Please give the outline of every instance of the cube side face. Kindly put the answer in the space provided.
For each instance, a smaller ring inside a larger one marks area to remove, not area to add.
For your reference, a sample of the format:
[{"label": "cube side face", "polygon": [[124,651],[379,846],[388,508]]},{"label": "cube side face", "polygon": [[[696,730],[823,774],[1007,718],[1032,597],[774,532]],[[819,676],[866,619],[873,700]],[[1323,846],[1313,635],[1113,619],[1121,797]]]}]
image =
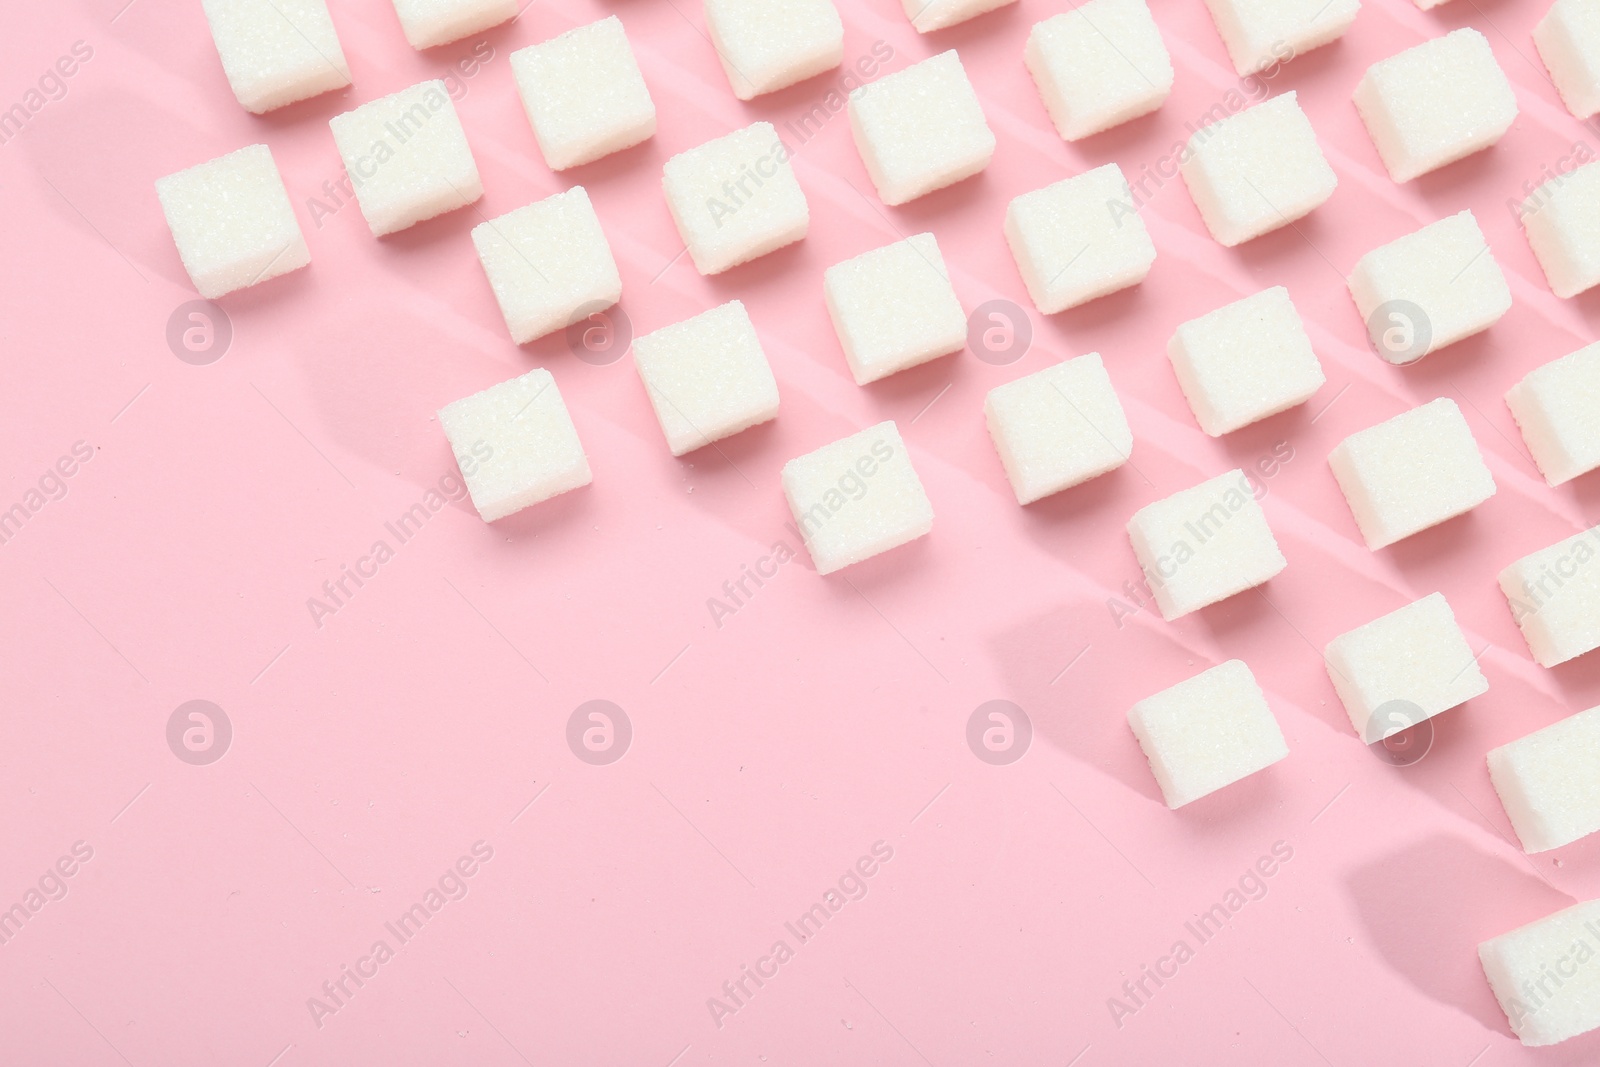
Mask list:
[{"label": "cube side face", "polygon": [[985,400],[985,422],[1019,504],[1025,505],[1108,472],[1126,463],[1134,443],[1126,416],[1098,354],[1090,353],[992,389]]},{"label": "cube side face", "polygon": [[324,0],[204,0],[203,8],[229,84],[242,107],[259,114],[351,84],[350,71]]},{"label": "cube side face", "polygon": [[1498,581],[1514,617],[1537,663],[1549,668],[1600,648],[1600,527],[1596,527],[1518,560],[1502,571]]},{"label": "cube side face", "polygon": [[965,347],[967,330],[966,317],[948,277],[948,271],[933,234],[925,233],[876,249],[829,268],[824,275],[825,302],[855,382],[861,386]]},{"label": "cube side face", "polygon": [[1600,163],[1589,163],[1556,177],[1542,185],[1522,204],[1519,212],[1526,236],[1554,293],[1561,298],[1569,298],[1600,284]]},{"label": "cube side face", "polygon": [[1058,14],[1032,27],[1023,57],[1056,129],[1064,140],[1075,141],[1121,124],[1160,108],[1169,95],[1175,75],[1164,42],[1144,0],[1090,0],[1073,11]]},{"label": "cube side face", "polygon": [[775,417],[779,401],[777,383],[746,310],[740,301],[731,302],[634,340],[633,349],[635,363],[673,456],[680,456]]},{"label": "cube side face", "polygon": [[607,241],[584,188],[578,186],[474,227],[472,239],[514,342],[522,344],[568,326],[583,316],[614,305],[621,297],[621,279]]},{"label": "cube side face", "polygon": [[471,465],[463,463],[462,472],[474,504],[484,521],[493,521],[554,496],[590,483],[591,471],[573,423],[550,372],[537,369],[449,405],[438,413],[440,424],[460,463],[464,456],[474,457]]},{"label": "cube side face", "polygon": [[698,271],[703,275],[717,274],[802,239],[810,227],[807,201],[790,165],[788,154],[771,123],[759,122],[670,158],[664,167],[663,186],[670,211]]},{"label": "cube side face", "polygon": [[1600,830],[1600,708],[1593,708],[1557,722],[1489,752],[1488,761],[1491,779],[1526,853],[1534,854],[1561,847]]},{"label": "cube side face", "polygon": [[1349,28],[1359,10],[1359,0],[1290,0],[1284,3],[1266,5],[1245,0],[1207,0],[1207,5],[1237,73],[1243,77],[1288,61],[1338,38]]},{"label": "cube side face", "polygon": [[989,164],[996,144],[976,95],[956,54],[952,49],[851,91],[847,105],[855,143],[882,201],[891,206],[905,203],[976,174]]},{"label": "cube side face", "polygon": [[1305,402],[1325,383],[1325,377],[1286,289],[1275,287],[1235,302],[1179,326],[1168,346],[1168,354],[1181,388],[1202,429],[1210,436],[1221,436]]},{"label": "cube side face", "polygon": [[547,164],[557,171],[579,166],[640,143],[655,135],[656,110],[620,20],[611,16],[511,54],[511,65],[523,106]]},{"label": "cube side face", "polygon": [[932,529],[933,511],[894,422],[885,422],[790,461],[783,469],[781,480],[789,506],[819,574],[826,574],[861,561],[925,535]]},{"label": "cube side face", "polygon": [[1553,487],[1600,467],[1600,343],[1593,344],[1534,370],[1506,394],[1506,401],[1546,481]]},{"label": "cube side face", "polygon": [[[1524,1045],[1536,1047],[1555,1044],[1600,1027],[1600,925],[1600,900],[1580,903],[1479,944],[1479,955],[1486,977],[1515,1034]],[[1559,976],[1552,985],[1549,975]]]},{"label": "cube side face", "polygon": [[516,0],[393,0],[406,40],[415,49],[420,50],[446,44],[505,22],[515,17],[518,12]]},{"label": "cube side face", "polygon": [[1054,314],[1143,281],[1157,254],[1143,223],[1133,205],[1130,188],[1116,164],[1109,164],[1012,199],[1007,211],[1003,230],[1020,274],[1038,311]]},{"label": "cube side face", "polygon": [[1536,47],[1567,109],[1577,118],[1586,119],[1600,111],[1600,10],[1587,0],[1557,0],[1531,33]]},{"label": "cube side face", "polygon": [[1009,4],[1018,0],[902,0],[903,10],[917,32],[924,33],[953,26]]},{"label": "cube side face", "polygon": [[708,32],[736,98],[746,100],[784,88],[838,66],[843,60],[843,23],[831,0],[769,0],[765,4],[746,0],[707,0],[704,6]]}]

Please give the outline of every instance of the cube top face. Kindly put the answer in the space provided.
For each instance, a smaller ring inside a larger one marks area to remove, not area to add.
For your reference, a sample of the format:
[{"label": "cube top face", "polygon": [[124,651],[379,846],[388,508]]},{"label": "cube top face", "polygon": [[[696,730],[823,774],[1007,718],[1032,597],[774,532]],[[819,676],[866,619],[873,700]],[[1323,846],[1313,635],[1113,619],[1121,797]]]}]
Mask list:
[{"label": "cube top face", "polygon": [[1406,364],[1492,326],[1511,307],[1511,294],[1504,275],[1469,209],[1440,220],[1368,253],[1358,261],[1346,283],[1365,322],[1377,353],[1389,363]]},{"label": "cube top face", "polygon": [[843,23],[831,0],[706,0],[704,7],[708,32],[736,97],[744,101],[786,87],[838,66],[843,60]]},{"label": "cube top face", "polygon": [[925,33],[955,25],[996,9],[1016,2],[1016,0],[902,0],[902,5],[907,17],[919,33]]},{"label": "cube top face", "polygon": [[1332,451],[1328,460],[1367,546],[1375,551],[1471,510],[1494,495],[1497,488],[1466,422],[1455,402],[1443,397],[1349,436]]},{"label": "cube top face", "polygon": [[1298,314],[1285,287],[1274,287],[1230,304],[1179,326],[1167,349],[1181,388],[1203,431],[1218,437],[1307,401],[1325,382],[1325,377]]},{"label": "cube top face", "polygon": [[1583,120],[1600,111],[1600,4],[1593,0],[1556,0],[1545,16],[1534,28],[1532,36],[1537,49],[1566,107],[1575,116]]},{"label": "cube top face", "polygon": [[1338,181],[1319,148],[1314,132],[1292,91],[1198,129],[1188,140],[1189,155],[1178,167],[1208,229],[1221,244],[1233,246],[1279,228],[1303,216],[1330,198]]},{"label": "cube top face", "polygon": [[984,402],[987,426],[1019,504],[1027,504],[1110,471],[1128,461],[1134,441],[1122,407],[1098,353],[1089,353],[992,389]]},{"label": "cube top face", "polygon": [[964,348],[968,325],[933,233],[922,233],[829,267],[823,276],[826,303],[854,380],[860,386]]},{"label": "cube top face", "polygon": [[350,72],[325,0],[203,0],[203,7],[226,75],[239,104],[257,115],[350,84]]},{"label": "cube top face", "polygon": [[905,203],[970,176],[987,167],[996,145],[975,93],[955,50],[949,50],[853,90],[848,98],[848,110],[855,143],[882,202],[891,206]]},{"label": "cube top face", "polygon": [[719,273],[804,238],[810,222],[806,199],[789,163],[789,154],[771,123],[759,122],[676,155],[664,165],[663,185],[670,211],[698,271],[703,275]]},{"label": "cube top face", "polygon": [[1395,182],[1405,182],[1495,144],[1510,126],[1518,114],[1514,93],[1482,33],[1465,27],[1380,61],[1370,67],[1356,89],[1353,100],[1389,173]]},{"label": "cube top face", "polygon": [[1039,311],[1047,315],[1058,312],[1143,281],[1157,253],[1133,204],[1132,193],[1119,167],[1114,162],[1014,198],[1008,207],[1003,230],[1029,294]]},{"label": "cube top face", "polygon": [[928,534],[934,513],[894,422],[886,421],[790,461],[782,470],[782,483],[789,506],[819,574],[827,574]]},{"label": "cube top face", "polygon": [[413,48],[420,50],[449,43],[512,19],[518,14],[517,0],[393,0],[406,39]]},{"label": "cube top face", "polygon": [[1359,0],[1207,0],[1207,5],[1237,73],[1246,76],[1290,60],[1341,37],[1353,22],[1360,8]]},{"label": "cube top face", "polygon": [[1170,621],[1262,584],[1287,566],[1246,475],[1238,468],[1145,507],[1133,516],[1127,528],[1136,553],[1164,619]]},{"label": "cube top face", "polygon": [[1554,293],[1561,298],[1569,298],[1600,284],[1600,162],[1591,162],[1554,178],[1539,187],[1520,206],[1519,213],[1527,238]]},{"label": "cube top face", "polygon": [[1368,744],[1456,706],[1489,690],[1474,654],[1443,595],[1435,593],[1337,637],[1324,649],[1328,672],[1359,739]]},{"label": "cube top face", "polygon": [[583,164],[637,144],[654,135],[657,113],[620,20],[611,16],[511,53],[511,66],[526,113],[547,164],[558,171]]},{"label": "cube top face", "polygon": [[[1600,1027],[1600,962],[1593,958],[1600,949],[1600,900],[1579,903],[1479,945],[1479,955],[1485,974],[1514,1032],[1525,1046],[1549,1046]],[[1554,982],[1548,976],[1559,976]]]},{"label": "cube top face", "polygon": [[1600,708],[1593,708],[1557,722],[1491,751],[1488,755],[1489,774],[1525,851],[1532,854],[1560,847],[1600,830]]},{"label": "cube top face", "polygon": [[779,401],[777,384],[743,303],[735,300],[689,319],[636,338],[632,345],[635,362],[673,455],[680,456],[776,416]]},{"label": "cube top face", "polygon": [[396,232],[438,215],[471,204],[482,196],[482,186],[473,156],[443,80],[425,81],[330,119],[332,134],[354,187],[361,211],[375,237]]},{"label": "cube top face", "polygon": [[586,191],[580,185],[476,226],[471,236],[514,341],[520,344],[565,327],[586,316],[615,304],[621,295],[621,281],[616,264]]},{"label": "cube top face", "polygon": [[1536,661],[1548,668],[1600,648],[1600,527],[1596,527],[1526,556],[1506,568],[1499,577],[1500,586]]},{"label": "cube top face", "polygon": [[1074,10],[1058,14],[1033,26],[1023,56],[1057,131],[1065,140],[1075,141],[1158,109],[1170,93],[1175,73],[1158,29],[1144,0],[1089,0]]},{"label": "cube top face", "polygon": [[1506,393],[1506,401],[1538,466],[1550,486],[1559,485],[1600,467],[1600,385],[1600,343],[1596,343],[1535,369]]},{"label": "cube top face", "polygon": [[213,299],[309,264],[310,255],[280,175],[267,145],[253,145],[162,178],[154,184],[184,266],[201,297]]},{"label": "cube top face", "polygon": [[1288,755],[1287,743],[1258,683],[1244,662],[1232,659],[1135,704],[1129,711],[1129,722],[1151,766],[1169,808],[1176,809],[1276,763]]},{"label": "cube top face", "polygon": [[453,403],[438,412],[440,424],[459,462],[472,501],[485,521],[493,521],[554,496],[590,483],[591,475],[587,459],[570,416],[550,372],[536,369]]}]

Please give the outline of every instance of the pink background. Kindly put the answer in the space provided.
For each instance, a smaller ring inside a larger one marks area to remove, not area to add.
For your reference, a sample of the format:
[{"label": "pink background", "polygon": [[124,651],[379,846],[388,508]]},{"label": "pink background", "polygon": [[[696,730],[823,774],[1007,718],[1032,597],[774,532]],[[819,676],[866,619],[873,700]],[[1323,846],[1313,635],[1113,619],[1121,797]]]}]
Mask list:
[{"label": "pink background", "polygon": [[[919,38],[894,0],[844,2],[847,62],[887,41],[892,69],[958,47],[999,143],[983,175],[895,210],[877,202],[841,115],[796,154],[813,221],[804,242],[713,279],[684,259],[658,185],[666,157],[752,121],[796,118],[835,84],[835,73],[745,105],[730,93],[692,0],[549,0],[494,31],[421,55],[408,48],[387,0],[333,0],[355,87],[258,119],[235,104],[194,0],[81,0],[12,10],[0,47],[5,107],[81,39],[94,56],[0,153],[7,253],[0,262],[0,507],[17,501],[80,439],[95,453],[0,551],[5,742],[0,752],[0,906],[10,906],[80,840],[94,855],[0,952],[0,1061],[22,1064],[1151,1064],[1580,1064],[1600,1058],[1600,1034],[1535,1053],[1512,1038],[1476,963],[1476,942],[1600,892],[1600,838],[1524,858],[1485,774],[1486,750],[1600,701],[1600,656],[1544,671],[1533,663],[1494,581],[1504,564],[1600,520],[1597,475],[1552,491],[1535,472],[1501,397],[1529,369],[1593,340],[1600,297],[1553,298],[1506,202],[1595,136],[1563,110],[1528,38],[1543,0],[1458,0],[1426,15],[1403,0],[1369,0],[1346,39],[1284,67],[1270,91],[1297,90],[1341,184],[1308,220],[1231,251],[1212,242],[1178,179],[1142,209],[1160,255],[1142,286],[1045,320],[1022,361],[996,368],[964,352],[863,389],[852,384],[822,305],[824,267],[912,232],[936,232],[964,304],[1027,299],[999,230],[1009,197],[1111,160],[1135,178],[1238,82],[1200,0],[1156,0],[1177,83],[1161,112],[1071,147],[1054,134],[1020,59],[1028,27],[1066,5],[1028,0],[952,30]],[[623,307],[641,333],[736,297],[747,304],[781,384],[779,419],[681,461],[670,458],[630,360],[588,366],[555,337],[512,346],[467,236],[472,225],[579,182],[591,192],[624,276]],[[595,470],[593,485],[491,526],[452,502],[319,629],[305,603],[454,466],[435,409],[535,365],[555,373]],[[163,339],[173,309],[194,298],[151,190],[156,177],[263,140],[272,146],[314,254],[310,268],[223,299],[235,336],[219,363],[180,363]],[[778,471],[790,457],[889,417],[897,420],[938,515],[931,537],[825,579],[803,553],[718,629],[705,602],[786,534]],[[479,205],[376,241],[353,206],[314,226],[306,202],[340,172],[328,118],[447,69],[482,41],[494,52],[456,102],[487,189]],[[1136,508],[1273,450],[1292,447],[1263,504],[1290,565],[1266,587],[1168,625],[1148,610],[1116,623],[1106,601],[1139,575],[1123,526]],[[1319,659],[1331,637],[1436,589],[1448,595],[1491,682],[1489,693],[1438,719],[1435,749],[1415,767],[1389,767],[1355,738]],[[1522,115],[1498,147],[1401,188],[1387,178],[1348,98],[1369,62],[1462,24],[1482,29],[1516,88]],[[1341,276],[1369,248],[1471,206],[1511,283],[1516,305],[1491,331],[1401,370],[1372,355]],[[1324,460],[1347,434],[1441,395],[1460,403],[1500,488],[1474,513],[1375,554],[1363,547]],[[1197,430],[1163,353],[1175,324],[1274,283],[1290,288],[1330,380],[1310,404],[1219,440]],[[648,144],[557,177],[544,166],[512,85],[510,52],[611,12],[623,18],[661,114]],[[1066,356],[1102,353],[1136,434],[1130,465],[1030,508],[1016,506],[980,417],[985,391]],[[1265,686],[1293,751],[1277,767],[1174,814],[1166,809],[1123,716],[1133,700],[1236,656]],[[1281,840],[1294,857],[1144,1008],[1117,1026],[1106,1003]],[[894,859],[720,1029],[707,1005],[880,839]],[[306,1004],[481,839],[494,853],[453,900],[319,1028]],[[1034,721],[1033,747],[1010,767],[980,763],[964,742],[968,715],[989,699],[1016,700]],[[620,763],[588,766],[566,747],[567,716],[596,697],[625,708],[635,735]],[[181,763],[164,740],[174,707],[214,700],[233,721],[232,749],[209,767]]]}]

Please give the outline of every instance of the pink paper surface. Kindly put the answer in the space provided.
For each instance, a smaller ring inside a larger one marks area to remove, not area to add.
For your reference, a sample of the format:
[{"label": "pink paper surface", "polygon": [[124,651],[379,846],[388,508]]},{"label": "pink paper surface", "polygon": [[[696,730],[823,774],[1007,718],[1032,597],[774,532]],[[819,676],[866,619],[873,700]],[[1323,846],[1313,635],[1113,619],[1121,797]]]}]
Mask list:
[{"label": "pink paper surface", "polygon": [[[794,150],[813,221],[805,241],[713,279],[693,271],[659,191],[667,157],[761,118],[784,130],[839,85],[839,71],[744,105],[734,98],[689,0],[550,0],[492,31],[420,55],[407,47],[388,0],[333,0],[354,87],[257,118],[236,105],[194,0],[77,0],[11,10],[0,44],[7,107],[82,40],[94,53],[0,150],[5,222],[0,508],[24,501],[62,456],[93,451],[0,548],[5,737],[0,763],[0,907],[57,889],[0,948],[0,1062],[8,1064],[1160,1064],[1581,1064],[1600,1060],[1600,1035],[1535,1052],[1513,1039],[1476,962],[1476,943],[1600,892],[1600,838],[1525,858],[1486,776],[1486,750],[1600,701],[1600,655],[1548,670],[1535,666],[1494,581],[1504,564],[1600,521],[1597,475],[1550,490],[1533,467],[1501,396],[1526,371],[1593,340],[1600,297],[1553,297],[1507,203],[1597,139],[1562,107],[1529,40],[1543,0],[1457,0],[1425,14],[1403,0],[1369,0],[1347,37],[1254,84],[1237,79],[1200,0],[1156,0],[1177,83],[1160,112],[1073,146],[1054,133],[1020,57],[1029,27],[1066,5],[1026,0],[959,27],[919,38],[895,0],[844,2],[846,64],[888,50],[885,72],[957,47],[999,143],[980,177],[892,210],[878,202],[840,112]],[[639,334],[738,297],[758,328],[783,395],[778,420],[674,461],[630,362],[583,363],[558,336],[512,345],[467,235],[473,225],[580,182],[589,190],[622,269],[625,312]],[[1034,314],[1000,232],[1010,197],[1113,160],[1138,182],[1215,106],[1294,89],[1340,181],[1332,200],[1296,225],[1229,251],[1208,236],[1179,178],[1157,183],[1142,211],[1159,253],[1144,284],[1055,317]],[[310,268],[225,298],[232,345],[209,366],[180,362],[165,340],[170,316],[194,297],[151,188],[155,178],[260,141],[272,147],[314,256]],[[1029,309],[1032,350],[1005,367],[962,353],[861,389],[852,383],[822,303],[821,271],[837,261],[926,229],[936,232],[965,308],[1004,298]],[[938,516],[930,537],[823,579],[803,551],[720,621],[707,603],[792,536],[778,473],[788,459],[883,419],[896,419]],[[1140,575],[1123,527],[1136,508],[1279,449],[1293,452],[1266,481],[1265,512],[1290,563],[1270,584],[1173,623],[1111,607]],[[454,500],[402,544],[385,528],[456,469],[433,412],[536,365],[553,371],[588,450],[594,484],[490,526]],[[477,206],[375,241],[354,206],[312,216],[341,167],[326,120],[359,104],[449,71],[487,193]],[[1436,590],[1450,598],[1492,689],[1440,718],[1426,759],[1395,768],[1359,742],[1334,694],[1319,651],[1335,635]],[[1349,99],[1368,63],[1461,25],[1481,29],[1515,87],[1521,116],[1498,146],[1403,187],[1389,181]],[[1399,369],[1373,355],[1342,277],[1368,249],[1470,206],[1514,291],[1514,308],[1487,333]],[[1460,404],[1500,489],[1474,513],[1374,554],[1364,547],[1324,460],[1344,436],[1441,395]],[[1177,323],[1278,283],[1289,287],[1329,378],[1309,404],[1219,440],[1198,431],[1164,354]],[[660,115],[647,144],[558,176],[544,166],[511,80],[511,51],[613,12],[623,18]],[[1101,352],[1136,435],[1131,463],[1027,509],[1017,507],[982,422],[984,392],[1062,358]],[[1166,809],[1124,717],[1135,700],[1227,659],[1244,658],[1266,690],[1292,753],[1275,767],[1175,813]],[[967,747],[968,717],[996,698],[1025,708],[1034,736],[1019,762],[990,766]],[[568,748],[568,717],[596,698],[624,708],[633,736],[623,759],[590,766]],[[220,761],[191,766],[168,748],[168,720],[191,699],[224,708],[233,736]],[[1276,849],[1290,859],[1203,945],[1187,927]],[[307,602],[383,539],[395,552],[336,612],[315,620]],[[1120,1019],[1109,1002],[1182,939],[1194,956]],[[788,928],[832,890],[844,905],[804,942]],[[428,921],[403,942],[390,926],[419,902]]]}]

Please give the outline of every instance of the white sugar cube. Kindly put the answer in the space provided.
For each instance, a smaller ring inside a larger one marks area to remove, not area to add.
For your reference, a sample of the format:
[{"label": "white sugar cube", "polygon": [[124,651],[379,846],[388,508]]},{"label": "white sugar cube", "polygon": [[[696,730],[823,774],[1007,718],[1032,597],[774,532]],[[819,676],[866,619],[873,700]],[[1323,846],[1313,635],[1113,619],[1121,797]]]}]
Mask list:
[{"label": "white sugar cube", "polygon": [[1502,572],[1498,581],[1519,626],[1537,662],[1548,668],[1600,648],[1600,527],[1595,527],[1518,560]]},{"label": "white sugar cube", "polygon": [[1507,392],[1506,400],[1531,454],[1550,485],[1559,485],[1600,467],[1600,343],[1595,343],[1533,370]]},{"label": "white sugar cube", "polygon": [[1435,593],[1334,638],[1323,652],[1329,676],[1358,736],[1367,744],[1376,743],[1391,733],[1433,717],[1487,691],[1488,685],[1444,595]]},{"label": "white sugar cube", "polygon": [[949,50],[851,91],[847,103],[854,142],[883,203],[899,205],[978,173],[989,165],[996,142],[956,51]]},{"label": "white sugar cube", "polygon": [[201,296],[210,300],[309,264],[310,255],[283,182],[267,145],[253,145],[157,180],[154,186],[184,267]]},{"label": "white sugar cube", "polygon": [[260,114],[352,83],[350,73],[325,0],[203,0],[203,8],[229,84],[240,104],[252,113]]},{"label": "white sugar cube", "polygon": [[1586,119],[1600,111],[1600,0],[1555,0],[1542,20],[1534,26],[1532,36],[1536,47],[1566,107],[1577,118]]},{"label": "white sugar cube", "polygon": [[1181,388],[1202,429],[1211,436],[1223,435],[1305,402],[1325,383],[1325,377],[1287,290],[1281,286],[1264,290],[1180,325],[1168,345],[1168,354]]},{"label": "white sugar cube", "polygon": [[746,100],[775,91],[839,66],[843,59],[843,23],[831,0],[705,0],[704,8],[708,33],[737,99]]},{"label": "white sugar cube", "polygon": [[1491,779],[1525,851],[1531,854],[1558,848],[1600,830],[1600,706],[1571,716],[1490,751],[1487,758]]},{"label": "white sugar cube", "polygon": [[1170,809],[1176,809],[1283,760],[1289,752],[1285,739],[1260,687],[1246,663],[1232,659],[1138,702],[1128,711],[1128,720]]},{"label": "white sugar cube", "polygon": [[1459,407],[1448,398],[1440,398],[1346,437],[1330,454],[1328,462],[1369,549],[1380,549],[1471,510],[1494,495],[1497,488]]},{"label": "white sugar cube", "polygon": [[987,394],[984,411],[988,429],[1019,504],[1025,505],[1120,467],[1131,455],[1133,438],[1122,407],[1098,353],[1088,353],[995,388]]},{"label": "white sugar cube", "polygon": [[1140,509],[1127,526],[1134,551],[1164,619],[1170,621],[1264,583],[1284,569],[1286,562],[1268,525],[1249,478],[1237,468]]},{"label": "white sugar cube", "polygon": [[789,154],[771,123],[759,122],[674,156],[664,166],[663,186],[668,206],[697,270],[703,275],[714,275],[802,239],[808,231],[809,213],[806,199],[789,163]]},{"label": "white sugar cube", "polygon": [[443,80],[424,81],[330,119],[332,135],[355,189],[359,207],[374,236],[382,236],[467,205],[482,197],[482,187],[475,161]]},{"label": "white sugar cube", "polygon": [[1514,94],[1485,37],[1475,29],[1463,28],[1413,47],[1370,66],[1354,92],[1354,103],[1392,180],[1404,183],[1497,143],[1519,113]]},{"label": "white sugar cube", "polygon": [[448,43],[508,21],[518,14],[518,0],[393,0],[406,39],[413,48],[420,50]]},{"label": "white sugar cube", "polygon": [[901,0],[907,17],[919,33],[925,33],[955,25],[1014,2],[1017,0]]},{"label": "white sugar cube", "polygon": [[1525,1046],[1551,1045],[1600,1028],[1600,928],[1600,899],[1577,904],[1478,945],[1479,955],[1486,976],[1514,1032]]},{"label": "white sugar cube", "polygon": [[1555,296],[1569,298],[1600,284],[1600,162],[1591,162],[1559,175],[1539,187],[1519,206],[1518,213],[1528,240]]},{"label": "white sugar cube", "polygon": [[862,385],[964,348],[968,326],[933,233],[923,233],[863,254],[828,268],[823,279],[827,307],[856,384]]},{"label": "white sugar cube", "polygon": [[1320,150],[1313,129],[1297,101],[1297,93],[1290,91],[1196,130],[1189,139],[1187,156],[1178,168],[1208,230],[1217,241],[1230,247],[1277,229],[1303,217],[1331,197],[1338,180]]},{"label": "white sugar cube", "polygon": [[657,113],[620,19],[613,15],[511,53],[511,68],[527,116],[547,165],[556,172],[584,164],[637,144],[654,135]]},{"label": "white sugar cube", "polygon": [[787,462],[782,471],[781,480],[788,504],[819,574],[827,574],[923,536],[932,529],[933,511],[894,421],[886,421]]},{"label": "white sugar cube", "polygon": [[476,226],[471,236],[513,339],[520,345],[615,304],[621,297],[621,279],[608,244],[586,191],[580,185]]},{"label": "white sugar cube", "polygon": [[1359,0],[1206,0],[1207,6],[1237,73],[1244,77],[1278,65],[1338,39],[1351,26],[1360,8]]},{"label": "white sugar cube", "polygon": [[1175,77],[1170,59],[1154,20],[1144,0],[1091,0],[1032,26],[1023,56],[1052,121],[1064,140],[1075,141],[1158,109],[1168,97]]},{"label": "white sugar cube", "polygon": [[554,496],[591,483],[591,473],[584,450],[552,375],[544,369],[537,369],[450,404],[437,413],[440,424],[456,456],[473,503],[485,521],[494,521]]},{"label": "white sugar cube", "polygon": [[1511,307],[1511,292],[1471,210],[1465,210],[1428,225],[1362,256],[1346,281],[1378,354],[1390,363],[1406,364],[1490,327]]},{"label": "white sugar cube", "polygon": [[1009,203],[1004,223],[1005,237],[1033,302],[1041,313],[1053,314],[1141,282],[1155,259],[1155,248],[1133,204],[1131,191],[1118,165],[1111,163],[1019,196]]},{"label": "white sugar cube", "polygon": [[632,347],[635,363],[674,457],[679,456],[776,417],[779,403],[777,384],[743,303],[735,300],[683,321],[636,338]]}]

